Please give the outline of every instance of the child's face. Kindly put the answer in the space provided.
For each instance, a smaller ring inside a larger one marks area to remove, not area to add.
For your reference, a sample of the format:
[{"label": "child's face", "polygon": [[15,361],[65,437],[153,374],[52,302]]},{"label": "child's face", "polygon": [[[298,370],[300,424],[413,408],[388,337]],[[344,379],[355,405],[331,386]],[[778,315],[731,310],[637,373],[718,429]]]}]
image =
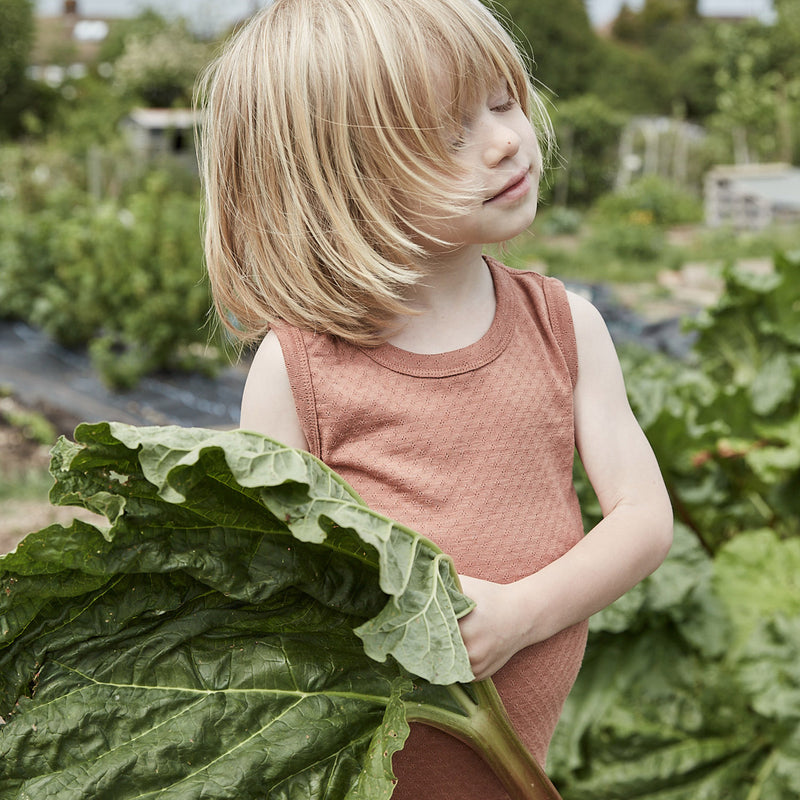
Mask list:
[{"label": "child's face", "polygon": [[542,158],[536,134],[529,119],[503,83],[484,93],[482,100],[469,110],[460,135],[453,145],[456,150],[456,161],[464,170],[464,177],[456,179],[458,190],[468,190],[475,195],[474,205],[462,215],[445,219],[436,218],[435,214],[421,215],[420,229],[426,234],[452,242],[455,246],[498,243],[512,238],[530,226],[536,214],[539,182],[542,168]]}]

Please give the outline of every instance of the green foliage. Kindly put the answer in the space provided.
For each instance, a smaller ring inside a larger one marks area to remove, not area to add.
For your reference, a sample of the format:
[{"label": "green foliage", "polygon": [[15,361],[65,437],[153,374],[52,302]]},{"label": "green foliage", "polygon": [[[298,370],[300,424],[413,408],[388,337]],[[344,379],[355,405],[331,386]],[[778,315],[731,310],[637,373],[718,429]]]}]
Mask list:
[{"label": "green foliage", "polygon": [[53,145],[81,160],[86,159],[88,153],[99,148],[117,148],[121,140],[120,123],[132,108],[131,98],[121,96],[109,80],[92,71],[88,76],[67,84],[61,91],[69,94],[69,101],[60,102],[52,119],[47,127],[49,138]]},{"label": "green foliage", "polygon": [[199,197],[196,187],[187,194],[169,172],[148,171],[140,187],[116,200],[97,200],[75,183],[79,176],[69,173],[76,168],[67,161],[40,162],[30,173],[25,169],[26,157],[18,154],[17,162],[7,150],[10,180],[0,206],[0,304],[4,315],[26,320],[68,347],[90,346],[90,353],[103,378],[114,387],[130,387],[144,374],[161,369],[190,368],[213,369],[222,357],[218,347],[204,348],[213,339],[206,325],[211,299],[203,267],[199,220]]},{"label": "green foliage", "polygon": [[14,85],[23,77],[27,66],[34,33],[33,2],[29,0],[0,0],[0,16],[4,22],[0,30],[0,97],[12,90]]},{"label": "green foliage", "polygon": [[[702,446],[696,449],[693,461],[702,481],[729,502],[725,512],[746,529],[767,525],[784,536],[800,531],[800,413],[796,401],[800,387],[800,329],[797,312],[800,307],[800,255],[777,254],[774,273],[759,276],[734,267],[725,270],[726,290],[718,305],[699,318],[696,325],[700,336],[694,349],[703,373],[711,379],[716,391],[698,417],[706,433]],[[719,520],[713,527],[714,539],[732,526]]]},{"label": "green foliage", "polygon": [[153,9],[145,9],[138,16],[118,21],[102,44],[98,57],[99,62],[112,65],[113,85],[118,93],[133,102],[155,107],[191,106],[193,84],[197,74],[211,56],[208,43],[201,41],[191,31],[185,19],[168,19]]},{"label": "green foliage", "polygon": [[486,4],[498,12],[501,19],[510,19],[509,30],[520,42],[534,67],[533,76],[549,90],[559,97],[569,97],[584,92],[595,64],[595,48],[598,40],[592,28],[582,0],[539,0],[535,4],[525,0],[486,0]]},{"label": "green foliage", "polygon": [[[545,265],[538,267],[562,278],[591,282],[614,283],[618,282],[633,283],[654,282],[660,269],[677,269],[686,256],[679,248],[669,242],[666,231],[670,226],[696,220],[700,212],[699,202],[690,194],[661,178],[653,176],[635,182],[622,191],[604,194],[584,216],[574,209],[557,205],[544,209],[531,232],[515,240],[508,249],[508,261],[517,266]],[[574,234],[567,240],[552,239],[562,234]],[[733,247],[735,240],[728,233],[726,243]]]},{"label": "green foliage", "polygon": [[[688,531],[678,525],[674,547],[665,565],[637,588],[592,620],[590,642],[581,674],[566,707],[551,749],[551,770],[570,800],[589,798],[659,800],[789,800],[797,796],[800,767],[800,628],[796,573],[789,574],[798,564],[797,539],[782,542],[765,532],[744,533],[711,560]],[[758,613],[746,612],[752,601]],[[790,575],[788,582],[779,581],[781,575]]]},{"label": "green foliage", "polygon": [[553,236],[575,234],[579,232],[584,216],[576,209],[563,206],[555,206],[537,214],[536,230],[547,236]]},{"label": "green foliage", "polygon": [[[673,549],[663,567],[590,621],[590,641],[582,670],[567,703],[550,752],[549,769],[569,800],[719,800],[794,800],[800,790],[800,415],[796,398],[800,392],[800,256],[776,254],[773,274],[759,275],[729,266],[725,271],[725,291],[719,302],[696,322],[698,334],[691,363],[681,363],[640,350],[625,350],[623,360],[631,404],[659,459],[678,519]],[[595,499],[578,469],[578,487],[589,525],[600,516]]]},{"label": "green foliage", "polygon": [[558,103],[552,116],[560,151],[562,169],[555,173],[553,195],[556,202],[562,205],[586,205],[613,186],[619,137],[626,121],[626,116],[614,110],[596,95],[584,95]]},{"label": "green foliage", "polygon": [[800,226],[790,226],[778,224],[764,229],[747,231],[737,230],[727,226],[713,229],[705,228],[698,228],[686,248],[686,259],[694,261],[706,261],[712,267],[747,259],[772,259],[776,252],[791,252],[800,248]]},{"label": "green foliage", "polygon": [[41,91],[27,78],[26,73],[34,35],[34,5],[32,0],[0,0],[0,94],[0,139],[20,136],[26,129],[26,120],[30,121],[45,104],[40,101],[47,95],[45,90]]},{"label": "green foliage", "polygon": [[[666,62],[647,49],[632,46],[612,40],[603,40],[598,44],[597,63],[588,78],[587,92],[597,96],[611,108],[622,114],[633,115],[673,114],[675,102],[671,62]],[[636,80],[631,80],[632,75],[636,75]]]},{"label": "green foliage", "polygon": [[154,107],[191,106],[192,92],[196,76],[211,57],[208,45],[197,41],[182,21],[170,23],[163,28],[146,26],[142,32],[131,33],[125,40],[124,49],[114,63],[114,80],[117,87],[124,93],[135,97],[146,105]]},{"label": "green foliage", "polygon": [[705,121],[716,111],[719,88],[716,78],[720,66],[721,52],[717,39],[721,25],[707,20],[695,22],[688,30],[683,30],[683,46],[678,49],[678,53],[666,54],[662,62],[668,64],[670,73],[670,82],[674,89],[675,96],[674,101],[680,107],[687,118],[692,120]]},{"label": "green foliage", "polygon": [[703,211],[702,204],[696,196],[680,188],[674,183],[654,175],[643,177],[620,190],[604,195],[593,205],[592,212],[594,217],[602,219],[632,219],[647,220],[656,225],[665,227],[702,221]]},{"label": "green foliage", "polygon": [[4,396],[0,389],[0,417],[4,422],[20,431],[25,438],[43,445],[52,445],[56,439],[56,432],[53,426],[45,416],[35,411],[23,408],[12,402],[7,402],[8,398]]},{"label": "green foliage", "polygon": [[733,266],[724,270],[725,290],[720,302],[695,321],[698,336],[689,365],[639,349],[625,348],[621,353],[631,404],[659,460],[678,518],[696,534],[711,553],[744,531],[768,527],[782,537],[797,536],[800,531],[800,411],[795,400],[800,392],[800,329],[796,318],[800,302],[800,256],[776,255],[774,273],[759,276]]},{"label": "green foliage", "polygon": [[726,290],[720,302],[696,322],[699,336],[694,348],[695,367],[639,353],[626,356],[630,400],[659,458],[678,516],[712,552],[743,531],[769,527],[781,536],[795,536],[800,530],[800,412],[795,401],[800,387],[800,331],[797,325],[797,310],[800,303],[799,257],[778,255],[773,275],[759,276],[733,267],[725,270]]},{"label": "green foliage", "polygon": [[764,26],[752,21],[739,25],[718,25],[702,47],[711,67],[716,89],[713,113],[709,115],[709,125],[719,138],[725,141],[733,158],[737,161],[777,160],[790,161],[797,158],[800,147],[796,134],[800,113],[800,80],[797,76],[797,52],[800,47],[800,24],[796,20],[797,14],[787,7],[780,11],[784,20],[773,26]]},{"label": "green foliage", "polygon": [[622,8],[612,27],[612,34],[618,39],[639,44],[657,44],[675,28],[684,28],[686,23],[695,21],[697,17],[697,0],[645,0],[640,10],[636,13],[626,4]]},{"label": "green foliage", "polygon": [[654,224],[647,212],[632,212],[627,219],[601,222],[594,224],[586,243],[586,248],[589,252],[602,253],[608,252],[614,257],[627,262],[638,263],[658,261],[666,247],[664,231]]},{"label": "green foliage", "polygon": [[[609,75],[608,67],[595,77],[606,85],[610,80],[620,99],[633,104],[627,107],[636,113],[663,113],[696,120],[704,118],[716,108],[717,88],[713,78],[719,62],[719,55],[710,43],[710,36],[719,23],[698,16],[695,0],[647,0],[637,12],[624,5],[612,27],[613,38],[609,44],[609,49],[621,48],[628,53],[628,58],[638,57],[637,63],[630,62],[632,68]],[[634,71],[637,77],[635,81],[629,80]]]},{"label": "green foliage", "polygon": [[114,64],[125,52],[127,42],[131,39],[139,39],[148,40],[170,29],[170,21],[153,8],[146,8],[136,16],[117,20],[110,30],[108,35],[101,44],[98,54],[98,61]]},{"label": "green foliage", "polygon": [[407,718],[435,724],[471,743],[488,756],[517,800],[556,800],[558,795],[511,731],[490,681],[461,687],[473,677],[456,621],[474,606],[460,591],[453,562],[425,538],[367,509],[349,486],[314,457],[249,432],[176,428],[135,428],[114,422],[78,426],[75,444],[62,439],[53,453],[53,502],[82,506],[107,517],[110,527],[103,531],[77,520],[68,529],[56,525],[30,535],[0,562],[0,792],[3,800],[28,796],[125,800],[150,793],[190,800],[261,796],[377,800],[391,796],[394,785],[390,759],[408,736]]}]

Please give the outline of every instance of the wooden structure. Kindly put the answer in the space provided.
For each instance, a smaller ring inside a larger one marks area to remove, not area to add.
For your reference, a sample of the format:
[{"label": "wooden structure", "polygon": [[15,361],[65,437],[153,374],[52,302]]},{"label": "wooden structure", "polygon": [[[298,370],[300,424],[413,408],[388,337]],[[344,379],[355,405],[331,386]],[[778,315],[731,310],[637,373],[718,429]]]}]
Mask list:
[{"label": "wooden structure", "polygon": [[800,223],[800,169],[787,164],[751,164],[715,167],[706,174],[704,185],[706,223],[712,227],[727,225],[740,229],[758,230],[775,223]]}]

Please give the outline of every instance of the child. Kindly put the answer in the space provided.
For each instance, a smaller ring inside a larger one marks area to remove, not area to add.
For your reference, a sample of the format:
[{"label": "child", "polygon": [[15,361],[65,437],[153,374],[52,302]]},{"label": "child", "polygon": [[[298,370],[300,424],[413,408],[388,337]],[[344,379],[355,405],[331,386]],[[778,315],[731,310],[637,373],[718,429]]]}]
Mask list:
[{"label": "child", "polygon": [[[521,737],[540,763],[581,662],[589,618],[660,565],[671,543],[672,513],[656,461],[629,408],[618,362],[605,326],[594,308],[554,279],[509,269],[481,254],[483,245],[507,240],[529,227],[535,215],[543,149],[551,142],[549,123],[513,42],[479,0],[275,0],[232,39],[201,85],[207,108],[202,140],[207,262],[218,312],[238,336],[260,342],[244,391],[240,425],[315,454],[350,482],[371,507],[427,535],[453,557],[465,590],[478,604],[460,623],[475,677],[493,678]],[[435,729],[415,725],[405,749],[393,759],[399,782],[394,798],[456,800],[506,798],[498,782],[472,750]],[[601,505],[605,519],[585,536],[571,477],[576,445]]]}]

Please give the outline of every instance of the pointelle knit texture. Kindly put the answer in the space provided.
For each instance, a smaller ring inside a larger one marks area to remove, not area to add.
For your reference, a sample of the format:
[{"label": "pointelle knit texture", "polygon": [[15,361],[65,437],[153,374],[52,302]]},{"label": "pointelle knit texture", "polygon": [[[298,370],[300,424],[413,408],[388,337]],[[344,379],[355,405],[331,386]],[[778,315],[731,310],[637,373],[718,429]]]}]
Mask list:
[{"label": "pointelle knit texture", "polygon": [[[487,257],[495,288],[496,310],[492,326],[478,342],[460,350],[431,355],[414,354],[388,344],[364,349],[323,334],[276,325],[302,428],[311,451],[352,485],[370,507],[427,536],[453,558],[459,573],[507,584],[533,573],[568,551],[585,534],[572,479],[574,449],[573,390],[577,376],[577,347],[564,284],[531,271],[512,270]],[[516,654],[493,678],[517,732],[539,762],[545,764],[548,745],[566,697],[576,677],[585,647],[587,628],[585,621]],[[463,743],[433,728],[414,723],[408,742],[392,763],[399,780],[393,796],[397,800],[507,800],[507,794],[483,761]]]}]

